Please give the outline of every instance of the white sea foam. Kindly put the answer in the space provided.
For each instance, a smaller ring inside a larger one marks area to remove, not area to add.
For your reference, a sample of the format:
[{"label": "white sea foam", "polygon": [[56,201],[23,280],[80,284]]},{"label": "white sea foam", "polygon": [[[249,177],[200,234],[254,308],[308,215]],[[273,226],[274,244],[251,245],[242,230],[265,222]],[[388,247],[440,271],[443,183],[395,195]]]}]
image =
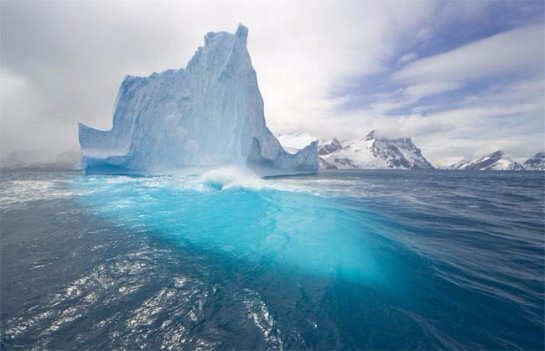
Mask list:
[{"label": "white sea foam", "polygon": [[67,182],[58,180],[14,180],[3,182],[0,191],[0,208],[8,208],[24,204],[30,201],[45,200],[49,200],[57,198],[64,198],[72,196],[73,194],[69,188],[65,186]]}]

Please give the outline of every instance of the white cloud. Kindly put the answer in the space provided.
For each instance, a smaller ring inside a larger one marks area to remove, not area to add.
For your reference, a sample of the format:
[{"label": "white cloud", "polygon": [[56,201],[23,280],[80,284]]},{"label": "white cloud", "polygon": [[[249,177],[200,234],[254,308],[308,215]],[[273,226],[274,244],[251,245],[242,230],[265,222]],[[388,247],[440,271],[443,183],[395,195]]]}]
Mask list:
[{"label": "white cloud", "polygon": [[408,63],[413,61],[417,59],[418,57],[418,55],[412,51],[401,56],[397,61],[397,66],[401,66]]},{"label": "white cloud", "polygon": [[543,79],[530,79],[524,81],[520,81],[481,93],[469,96],[461,103],[446,110],[431,113],[420,120],[423,130],[427,126],[442,125],[442,129],[429,130],[424,134],[416,134],[418,143],[428,157],[435,162],[442,165],[451,164],[453,159],[472,158],[501,149],[520,161],[541,150],[545,150],[545,102],[543,98],[545,90]]},{"label": "white cloud", "polygon": [[386,114],[389,112],[404,108],[407,108],[419,102],[420,99],[455,90],[461,87],[462,84],[445,82],[429,82],[431,83],[426,83],[411,85],[388,94],[384,94],[378,101],[370,105],[370,109],[376,114]]},{"label": "white cloud", "polygon": [[[370,110],[359,112],[371,114],[373,128],[380,128],[395,136],[413,136],[428,157],[437,164],[444,165],[451,163],[454,159],[475,157],[501,148],[519,161],[538,151],[545,149],[545,127],[544,44],[544,28],[541,24],[516,29],[473,42],[448,52],[415,61],[406,65],[392,74],[391,79],[405,87],[384,95],[370,106]],[[422,98],[457,90],[466,95],[461,101],[447,100],[435,105],[421,105]],[[483,91],[465,90],[467,84],[478,82],[487,78],[489,88]],[[406,116],[387,116],[388,112],[408,107],[414,112]]]},{"label": "white cloud", "polygon": [[545,62],[544,43],[544,26],[540,24],[521,28],[498,34],[463,46],[442,54],[418,60],[404,67],[393,75],[394,80],[406,82],[425,82],[432,81],[455,82],[468,82],[496,75],[503,75],[523,72],[534,71],[543,76],[543,62]]},{"label": "white cloud", "polygon": [[432,37],[434,33],[433,29],[430,27],[425,27],[418,29],[418,30],[415,35],[415,41],[420,42],[424,42],[429,41]]}]

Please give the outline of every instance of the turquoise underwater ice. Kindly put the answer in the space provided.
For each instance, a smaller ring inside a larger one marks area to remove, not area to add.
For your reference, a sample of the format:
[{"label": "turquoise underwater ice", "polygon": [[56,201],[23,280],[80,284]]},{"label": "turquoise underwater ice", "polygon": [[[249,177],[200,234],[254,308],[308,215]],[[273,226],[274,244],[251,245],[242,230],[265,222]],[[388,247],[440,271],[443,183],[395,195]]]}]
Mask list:
[{"label": "turquoise underwater ice", "polygon": [[369,280],[384,279],[385,270],[380,268],[372,249],[373,231],[365,225],[366,216],[361,210],[348,208],[344,200],[328,196],[319,196],[308,189],[273,186],[274,181],[262,180],[249,173],[233,173],[237,178],[226,180],[222,175],[223,169],[203,175],[143,177],[126,177],[90,176],[80,179],[74,186],[80,190],[87,189],[90,193],[80,199],[98,215],[126,227],[143,228],[174,243],[193,245],[208,252],[251,264],[266,259],[273,265],[295,269],[314,275],[342,274],[346,278],[355,282]]}]

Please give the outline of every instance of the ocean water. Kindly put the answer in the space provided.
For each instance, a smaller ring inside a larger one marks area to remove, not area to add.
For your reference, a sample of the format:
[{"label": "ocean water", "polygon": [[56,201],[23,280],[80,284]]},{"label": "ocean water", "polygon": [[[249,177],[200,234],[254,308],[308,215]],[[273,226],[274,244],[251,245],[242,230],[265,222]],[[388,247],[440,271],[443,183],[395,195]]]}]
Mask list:
[{"label": "ocean water", "polygon": [[84,176],[76,172],[26,172],[2,173],[0,181],[0,288],[1,346],[5,349],[230,349],[544,349],[545,176],[543,172],[470,172],[334,171],[313,176],[258,179],[230,167],[198,175],[184,174],[152,177]]}]

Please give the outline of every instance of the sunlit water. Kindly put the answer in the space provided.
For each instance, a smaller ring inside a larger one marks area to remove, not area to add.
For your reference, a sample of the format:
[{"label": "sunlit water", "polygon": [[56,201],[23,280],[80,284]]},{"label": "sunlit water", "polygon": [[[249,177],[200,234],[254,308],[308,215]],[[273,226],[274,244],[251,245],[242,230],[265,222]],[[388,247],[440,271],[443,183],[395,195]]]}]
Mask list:
[{"label": "sunlit water", "polygon": [[1,206],[1,300],[2,344],[3,348],[102,349],[121,348],[176,349],[334,349],[544,349],[544,236],[545,181],[543,172],[439,172],[362,171],[328,172],[315,176],[260,180],[232,169],[220,169],[200,175],[177,175],[154,177],[84,176],[78,173],[40,172],[3,173],[0,184]]}]

